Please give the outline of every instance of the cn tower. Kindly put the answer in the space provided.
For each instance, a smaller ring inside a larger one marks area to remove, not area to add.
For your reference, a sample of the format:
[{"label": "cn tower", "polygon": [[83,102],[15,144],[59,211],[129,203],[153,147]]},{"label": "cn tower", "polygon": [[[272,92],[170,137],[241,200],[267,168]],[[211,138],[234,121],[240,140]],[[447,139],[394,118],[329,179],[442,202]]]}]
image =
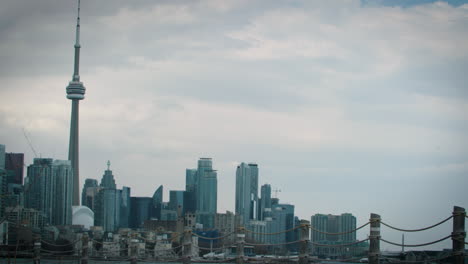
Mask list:
[{"label": "cn tower", "polygon": [[72,79],[66,89],[68,99],[72,100],[71,122],[70,129],[69,152],[68,158],[71,162],[73,173],[73,195],[72,206],[79,206],[79,168],[79,101],[84,99],[85,88],[82,82],[80,82],[79,69],[80,49],[81,47],[79,42],[80,32],[80,0],[78,0],[78,10],[76,30],[76,39],[74,47],[75,51],[74,58],[74,71]]}]

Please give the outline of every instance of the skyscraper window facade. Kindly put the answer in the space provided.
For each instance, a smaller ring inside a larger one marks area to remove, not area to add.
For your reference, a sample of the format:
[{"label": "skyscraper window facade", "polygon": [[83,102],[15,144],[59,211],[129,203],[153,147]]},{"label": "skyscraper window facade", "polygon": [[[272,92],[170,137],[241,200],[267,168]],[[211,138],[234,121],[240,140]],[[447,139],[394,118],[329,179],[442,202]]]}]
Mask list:
[{"label": "skyscraper window facade", "polygon": [[259,205],[259,219],[261,220],[265,220],[267,216],[268,217],[271,216],[271,209],[272,205],[271,198],[271,185],[269,184],[265,184],[261,186],[261,193]]},{"label": "skyscraper window facade", "polygon": [[[349,213],[344,213],[340,215],[322,214],[316,214],[311,217],[311,224],[314,228],[314,229],[329,233],[341,233],[356,229],[356,217]],[[336,235],[326,234],[316,231],[311,231],[311,240],[316,243],[323,244],[341,244],[352,243],[356,241],[356,232],[346,234]],[[354,251],[357,245],[346,248],[340,247],[336,248],[332,247],[313,247],[313,254],[324,257],[337,257],[349,255]]]},{"label": "skyscraper window facade", "polygon": [[237,167],[236,174],[236,185],[235,206],[235,210],[236,214],[240,216],[241,224],[243,225],[247,224],[251,220],[258,219],[258,165],[253,163],[245,164],[247,163],[242,163]]},{"label": "skyscraper window facade", "polygon": [[27,175],[25,182],[25,207],[35,209],[39,211],[43,214],[46,223],[53,225],[70,225],[72,220],[71,215],[72,211],[73,187],[73,173],[70,161],[53,160],[49,158],[35,158],[32,165],[28,166]]},{"label": "skyscraper window facade", "polygon": [[199,158],[198,165],[196,177],[196,187],[197,209],[196,216],[197,214],[197,222],[203,225],[204,229],[214,228],[215,222],[215,216],[217,212],[217,172],[212,167],[212,158]]},{"label": "skyscraper window facade", "polygon": [[6,153],[5,156],[5,170],[7,170],[7,174],[9,175],[8,179],[8,183],[19,184],[23,184],[23,180],[24,154],[22,153]]}]

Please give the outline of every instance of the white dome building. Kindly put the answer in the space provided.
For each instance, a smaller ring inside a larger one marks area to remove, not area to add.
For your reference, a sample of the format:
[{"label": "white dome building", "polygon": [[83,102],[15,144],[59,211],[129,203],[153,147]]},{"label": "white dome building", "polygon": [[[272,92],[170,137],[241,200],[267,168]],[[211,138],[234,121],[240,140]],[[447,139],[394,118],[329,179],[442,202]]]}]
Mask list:
[{"label": "white dome building", "polygon": [[85,206],[73,206],[72,209],[72,224],[75,225],[83,225],[85,229],[90,229],[91,226],[94,226],[94,215],[93,211],[89,208]]}]

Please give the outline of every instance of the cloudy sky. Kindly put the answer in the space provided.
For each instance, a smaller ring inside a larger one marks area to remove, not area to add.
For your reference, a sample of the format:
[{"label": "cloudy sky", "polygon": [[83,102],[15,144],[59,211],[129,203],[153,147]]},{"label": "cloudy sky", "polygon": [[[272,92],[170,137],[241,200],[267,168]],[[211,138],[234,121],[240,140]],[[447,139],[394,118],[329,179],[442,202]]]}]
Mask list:
[{"label": "cloudy sky", "polygon": [[[185,168],[195,168],[198,157],[211,157],[218,172],[218,211],[234,210],[235,166],[242,161],[259,163],[261,184],[270,183],[282,202],[295,204],[298,217],[309,219],[312,214],[350,212],[358,217],[358,225],[367,221],[370,213],[380,213],[385,222],[404,228],[416,228],[430,225],[449,216],[454,205],[468,207],[468,5],[467,1],[391,0],[264,1],[258,0],[104,0],[100,1],[82,0],[81,79],[86,87],[86,99],[80,102],[80,157],[81,183],[87,178],[100,179],[109,159],[118,186],[131,186],[133,196],[150,196],[160,184],[165,186],[165,201],[169,190],[184,189]],[[76,0],[0,0],[0,143],[6,144],[7,152],[25,152],[27,165],[35,157],[23,134],[24,128],[39,156],[67,159],[71,102],[66,99],[65,88],[72,77]],[[406,243],[430,242],[451,233],[451,221],[432,231],[406,235]],[[383,229],[383,238],[398,242],[402,234]],[[451,247],[450,240],[433,248]],[[363,230],[357,238],[365,238],[369,230]]]}]

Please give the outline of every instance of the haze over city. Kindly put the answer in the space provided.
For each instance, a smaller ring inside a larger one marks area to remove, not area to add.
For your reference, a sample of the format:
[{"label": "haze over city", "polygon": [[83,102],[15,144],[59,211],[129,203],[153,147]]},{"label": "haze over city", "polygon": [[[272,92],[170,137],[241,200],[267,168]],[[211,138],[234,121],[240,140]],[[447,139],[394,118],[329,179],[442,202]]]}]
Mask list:
[{"label": "haze over city", "polygon": [[[81,79],[86,87],[86,99],[80,103],[80,185],[87,178],[100,179],[110,159],[117,186],[131,186],[133,196],[151,196],[159,185],[164,185],[164,200],[168,199],[168,190],[184,190],[185,168],[196,168],[199,157],[211,157],[218,176],[218,213],[234,209],[235,178],[236,166],[243,162],[255,162],[259,166],[259,184],[270,183],[282,202],[295,204],[295,214],[304,220],[317,213],[332,214],[351,213],[358,218],[358,224],[367,222],[370,213],[380,213],[383,219],[397,226],[413,228],[430,225],[449,216],[454,205],[468,207],[468,143],[466,133],[468,126],[468,76],[468,6],[467,1],[219,1],[89,1],[83,0],[81,20]],[[23,134],[23,128],[40,156],[67,160],[70,119],[70,101],[66,99],[65,89],[72,75],[76,1],[50,1],[2,0],[0,12],[0,98],[0,142],[6,145],[8,152],[24,152],[27,166],[35,158]],[[408,243],[433,241],[452,232],[449,223],[434,232],[406,237]],[[388,240],[399,241],[400,233],[388,231]],[[450,240],[434,248],[450,247]],[[364,238],[368,230],[364,230],[357,237]]]}]

